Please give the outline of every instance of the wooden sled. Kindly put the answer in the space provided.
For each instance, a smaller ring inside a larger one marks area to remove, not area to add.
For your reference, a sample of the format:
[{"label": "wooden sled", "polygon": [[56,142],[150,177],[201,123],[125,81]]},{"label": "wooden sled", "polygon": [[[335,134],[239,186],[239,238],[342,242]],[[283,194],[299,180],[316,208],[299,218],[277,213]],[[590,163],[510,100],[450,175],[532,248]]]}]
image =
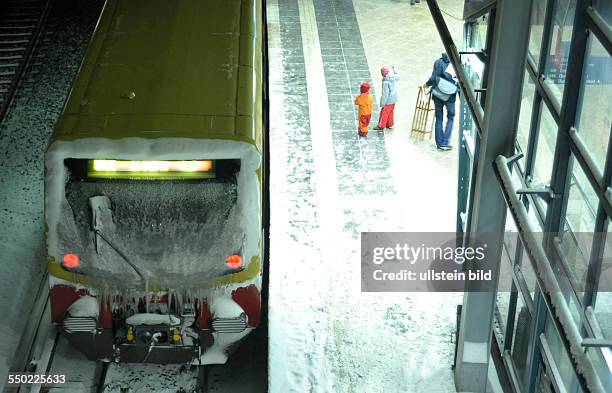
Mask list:
[{"label": "wooden sled", "polygon": [[434,110],[431,100],[431,95],[424,86],[418,86],[418,92],[413,119],[411,133],[411,137],[414,136],[424,139],[429,133],[429,139],[432,136],[434,124],[433,116],[431,122],[429,120],[429,113]]}]

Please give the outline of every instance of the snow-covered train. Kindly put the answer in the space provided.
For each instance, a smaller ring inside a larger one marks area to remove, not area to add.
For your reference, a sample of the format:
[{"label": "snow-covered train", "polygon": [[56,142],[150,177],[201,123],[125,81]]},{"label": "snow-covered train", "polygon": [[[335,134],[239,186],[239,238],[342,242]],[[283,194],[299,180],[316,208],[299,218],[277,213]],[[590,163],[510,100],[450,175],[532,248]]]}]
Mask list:
[{"label": "snow-covered train", "polygon": [[265,25],[261,0],[107,0],[63,111],[45,153],[45,218],[52,321],[72,344],[90,360],[128,362],[209,364],[225,362],[233,349],[262,321],[262,285],[267,237],[267,195],[265,163]]}]

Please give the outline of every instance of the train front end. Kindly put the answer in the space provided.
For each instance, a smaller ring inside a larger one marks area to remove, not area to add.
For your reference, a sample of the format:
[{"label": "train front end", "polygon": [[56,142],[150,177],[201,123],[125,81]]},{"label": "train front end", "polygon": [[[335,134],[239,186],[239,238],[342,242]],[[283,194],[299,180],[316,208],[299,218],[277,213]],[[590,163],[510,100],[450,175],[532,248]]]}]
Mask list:
[{"label": "train front end", "polygon": [[86,138],[73,140],[55,140],[46,152],[45,207],[52,320],[67,339],[89,359],[118,362],[215,364],[224,363],[232,352],[261,321],[262,235],[260,153],[255,145],[235,140],[213,140],[178,138],[155,139],[135,138],[118,139]]}]

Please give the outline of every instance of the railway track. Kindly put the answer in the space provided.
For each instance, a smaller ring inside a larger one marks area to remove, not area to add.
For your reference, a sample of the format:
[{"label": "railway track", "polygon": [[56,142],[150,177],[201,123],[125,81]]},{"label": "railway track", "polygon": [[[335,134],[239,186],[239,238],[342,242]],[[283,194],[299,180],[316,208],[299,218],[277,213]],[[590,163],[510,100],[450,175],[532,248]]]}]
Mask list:
[{"label": "railway track", "polygon": [[50,311],[48,285],[45,277],[38,292],[37,299],[29,315],[29,319],[20,342],[21,351],[17,353],[11,369],[13,373],[30,373],[52,375],[66,375],[65,383],[58,385],[26,385],[5,387],[4,393],[72,393],[76,392],[91,393],[126,393],[132,391],[174,391],[178,393],[267,393],[267,330],[263,327],[253,332],[226,364],[201,366],[177,365],[129,364],[94,362],[88,360],[68,343],[58,332],[50,321]]},{"label": "railway track", "polygon": [[[17,115],[6,115],[18,110],[23,99],[30,99],[30,91],[40,94],[38,83],[48,78],[48,65],[44,57],[53,54],[61,41],[52,34],[54,29],[60,30],[64,24],[62,19],[57,19],[56,11],[51,12],[51,8],[57,9],[62,0],[0,0],[0,121],[21,118]],[[41,281],[34,306],[22,313],[28,320],[12,362],[11,371],[15,373],[29,372],[39,374],[65,374],[68,378],[67,383],[61,386],[29,386],[7,387],[2,392],[13,393],[66,392],[111,393],[128,391],[119,385],[116,371],[124,366],[113,363],[97,363],[88,361],[69,345],[50,322],[50,312],[48,290],[48,279],[45,275]],[[231,365],[203,367],[192,372],[197,392],[230,392],[234,393],[267,391],[267,379],[259,380],[252,375],[264,376],[251,368],[250,363],[253,358],[248,351],[230,359]],[[178,388],[177,392],[191,393],[191,391]],[[144,372],[145,378],[152,376]]]},{"label": "railway track", "polygon": [[53,0],[7,0],[0,5],[0,123],[6,114],[29,63],[35,48],[38,42]]},{"label": "railway track", "polygon": [[63,376],[64,381],[58,384],[6,386],[3,393],[73,393],[77,392],[88,393],[125,393],[131,391],[175,391],[179,393],[209,393],[208,367],[199,368],[177,365],[121,364],[89,361],[81,354],[60,334],[50,321],[48,292],[42,291],[30,318],[24,337],[31,337],[30,341],[22,338],[21,344],[30,347],[23,368],[12,368],[12,373],[18,374],[27,373]]}]

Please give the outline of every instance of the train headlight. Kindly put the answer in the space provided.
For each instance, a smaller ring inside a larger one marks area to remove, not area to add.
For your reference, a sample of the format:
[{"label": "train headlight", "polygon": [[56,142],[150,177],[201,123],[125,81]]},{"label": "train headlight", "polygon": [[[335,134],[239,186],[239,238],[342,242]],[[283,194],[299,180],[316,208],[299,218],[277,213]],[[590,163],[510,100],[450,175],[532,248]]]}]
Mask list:
[{"label": "train headlight", "polygon": [[92,178],[117,178],[144,179],[198,179],[215,178],[214,160],[175,160],[153,161],[117,160],[89,160],[88,176]]},{"label": "train headlight", "polygon": [[78,255],[77,254],[69,253],[70,254],[65,254],[63,258],[63,265],[68,268],[75,268],[79,266],[80,264],[80,259]]},{"label": "train headlight", "polygon": [[227,257],[226,262],[227,266],[231,268],[232,269],[238,269],[243,266],[242,265],[242,259],[241,255],[237,254],[232,254]]},{"label": "train headlight", "polygon": [[133,328],[128,328],[127,334],[126,337],[128,342],[133,342],[135,338],[134,333],[132,329]]}]

